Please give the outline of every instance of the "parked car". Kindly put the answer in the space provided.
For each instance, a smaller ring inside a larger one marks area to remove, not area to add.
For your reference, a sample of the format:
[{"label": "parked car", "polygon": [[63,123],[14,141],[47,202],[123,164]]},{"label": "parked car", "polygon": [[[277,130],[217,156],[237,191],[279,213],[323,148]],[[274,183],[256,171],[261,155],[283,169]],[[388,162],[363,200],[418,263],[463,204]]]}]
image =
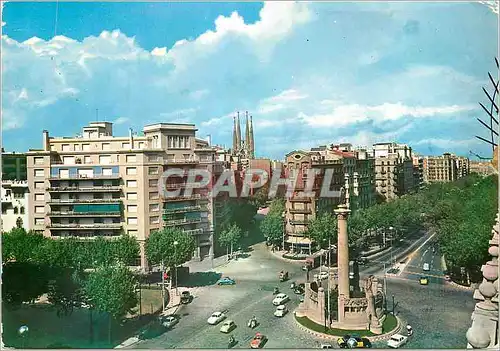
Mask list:
[{"label": "parked car", "polygon": [[208,324],[215,325],[219,323],[226,318],[225,314],[221,312],[215,312],[207,319]]},{"label": "parked car", "polygon": [[189,291],[183,291],[181,294],[181,303],[183,304],[187,304],[191,302],[193,298]]},{"label": "parked car", "polygon": [[398,348],[404,345],[408,341],[408,337],[400,334],[394,334],[387,342],[387,346],[391,348]]},{"label": "parked car", "polygon": [[229,277],[224,277],[220,279],[217,284],[220,285],[234,285],[236,284],[235,280]]},{"label": "parked car", "polygon": [[171,316],[161,316],[160,318],[160,322],[164,327],[169,328],[173,327],[174,325],[178,323],[179,320],[174,316],[170,315]]},{"label": "parked car", "polygon": [[224,322],[221,327],[220,330],[222,333],[227,333],[231,332],[235,327],[236,329],[236,325],[233,320],[228,320]]},{"label": "parked car", "polygon": [[252,349],[261,348],[267,341],[268,340],[266,336],[262,334],[258,333],[257,333],[251,341],[250,344],[250,346]]},{"label": "parked car", "polygon": [[276,296],[273,300],[273,305],[277,306],[287,302],[289,299],[288,295],[284,294],[285,293],[281,293],[277,295]]},{"label": "parked car", "polygon": [[428,285],[428,278],[426,277],[420,277],[419,281],[421,285]]},{"label": "parked car", "polygon": [[323,280],[328,278],[329,277],[329,273],[325,271],[323,271],[319,273],[314,275],[314,279],[317,280]]},{"label": "parked car", "polygon": [[285,305],[279,305],[276,309],[274,313],[274,316],[279,317],[283,317],[288,311],[288,310]]},{"label": "parked car", "polygon": [[299,285],[300,286],[296,286],[293,290],[295,294],[299,295],[303,295],[305,293],[305,289],[301,286]]},{"label": "parked car", "polygon": [[371,342],[367,338],[363,338],[358,335],[354,334],[355,335],[346,335],[342,337],[337,339],[337,342],[340,348],[371,348],[372,346]]}]

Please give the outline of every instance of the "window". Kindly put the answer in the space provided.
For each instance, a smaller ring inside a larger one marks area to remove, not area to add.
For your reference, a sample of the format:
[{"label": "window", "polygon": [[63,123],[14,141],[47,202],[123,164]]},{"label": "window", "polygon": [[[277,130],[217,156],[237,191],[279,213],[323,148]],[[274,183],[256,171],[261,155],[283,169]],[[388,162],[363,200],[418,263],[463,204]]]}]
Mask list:
[{"label": "window", "polygon": [[113,171],[112,168],[103,168],[102,170],[102,174],[105,176],[109,176],[113,175]]},{"label": "window", "polygon": [[139,142],[138,144],[138,148],[141,149],[143,149],[145,144],[144,142]]},{"label": "window", "polygon": [[137,173],[137,168],[135,167],[127,167],[126,170],[126,174],[129,175],[136,175]]},{"label": "window", "polygon": [[45,195],[43,194],[35,194],[35,201],[44,201],[45,199]]},{"label": "window", "polygon": [[156,179],[152,179],[150,180],[149,181],[149,187],[157,187],[158,185],[158,180]]},{"label": "window", "polygon": [[137,193],[127,193],[127,200],[137,200]]},{"label": "window", "polygon": [[137,213],[137,205],[128,205],[127,208],[127,212],[132,213]]},{"label": "window", "polygon": [[63,164],[75,164],[75,157],[73,156],[63,156]]},{"label": "window", "polygon": [[62,147],[62,151],[70,151],[70,144],[63,144]]},{"label": "window", "polygon": [[111,164],[111,155],[100,155],[99,158],[99,163],[102,164]]},{"label": "window", "polygon": [[130,149],[130,143],[126,142],[122,143],[122,149]]},{"label": "window", "polygon": [[79,144],[75,144],[74,147],[75,151],[80,151],[81,149],[81,145]]},{"label": "window", "polygon": [[44,223],[44,218],[35,218],[35,225],[43,225]]},{"label": "window", "polygon": [[34,172],[34,176],[37,177],[44,177],[44,169],[35,169]]},{"label": "window", "polygon": [[148,158],[150,162],[155,162],[159,161],[159,156],[157,155],[150,155]]},{"label": "window", "polygon": [[35,213],[44,213],[45,206],[44,208],[44,206],[35,206]]},{"label": "window", "polygon": [[148,172],[149,175],[158,175],[159,171],[158,172],[158,167],[149,167]]},{"label": "window", "polygon": [[137,225],[138,222],[137,217],[130,217],[128,218],[127,219],[127,224],[132,225]]},{"label": "window", "polygon": [[90,149],[90,144],[82,144],[82,150],[85,151],[89,151]]},{"label": "window", "polygon": [[149,207],[149,211],[152,212],[157,212],[161,209],[160,208],[159,204],[150,204]]},{"label": "window", "polygon": [[129,235],[133,237],[137,236],[138,231],[136,230],[128,230],[127,234],[128,232],[128,236]]},{"label": "window", "polygon": [[137,162],[136,157],[136,155],[126,155],[126,162],[129,163],[133,163]]},{"label": "window", "polygon": [[20,207],[20,214],[25,214],[25,208],[24,207]]},{"label": "window", "polygon": [[38,164],[36,165],[43,164],[44,162],[44,158],[42,157],[34,157],[34,164]]},{"label": "window", "polygon": [[38,189],[43,189],[44,187],[44,182],[35,182],[35,188]]},{"label": "window", "polygon": [[102,150],[110,150],[111,148],[111,144],[109,143],[102,143]]},{"label": "window", "polygon": [[137,186],[137,181],[135,180],[127,180],[127,184],[126,182],[127,187],[132,188],[136,188]]},{"label": "window", "polygon": [[78,175],[83,178],[89,178],[93,177],[94,174],[93,169],[78,169]]},{"label": "window", "polygon": [[159,199],[159,195],[157,191],[153,192],[150,192],[149,194],[149,198],[150,200],[154,200]]},{"label": "window", "polygon": [[159,222],[159,216],[153,216],[155,217],[150,217],[150,224],[158,224]]},{"label": "window", "polygon": [[92,163],[91,158],[90,156],[84,156],[84,164],[90,164]]},{"label": "window", "polygon": [[13,214],[18,214],[18,207],[14,207],[13,212],[15,213]]}]

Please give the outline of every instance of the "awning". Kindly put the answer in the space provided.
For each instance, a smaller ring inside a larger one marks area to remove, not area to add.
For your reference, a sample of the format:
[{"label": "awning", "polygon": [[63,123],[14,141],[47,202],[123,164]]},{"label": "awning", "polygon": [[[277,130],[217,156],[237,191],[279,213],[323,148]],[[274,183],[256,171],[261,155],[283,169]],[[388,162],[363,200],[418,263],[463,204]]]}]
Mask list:
[{"label": "awning", "polygon": [[297,237],[289,236],[286,240],[287,243],[297,245],[308,245],[308,247],[311,243],[311,241],[309,238],[305,237]]}]

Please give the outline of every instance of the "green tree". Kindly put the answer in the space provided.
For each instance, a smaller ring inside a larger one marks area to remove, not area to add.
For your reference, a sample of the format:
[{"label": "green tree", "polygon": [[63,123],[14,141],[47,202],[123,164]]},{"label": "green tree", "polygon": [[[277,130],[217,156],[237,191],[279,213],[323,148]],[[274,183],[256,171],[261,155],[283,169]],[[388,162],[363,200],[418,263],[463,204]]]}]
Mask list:
[{"label": "green tree", "polygon": [[113,242],[114,246],[114,251],[115,251],[114,255],[119,263],[130,266],[135,264],[137,258],[140,254],[140,248],[139,244],[136,239],[137,238],[127,235],[122,235],[119,239]]},{"label": "green tree", "polygon": [[280,245],[283,239],[284,224],[281,215],[269,214],[260,222],[260,229],[262,234],[266,237],[267,241],[274,245]]},{"label": "green tree", "polygon": [[242,237],[242,231],[240,227],[235,223],[233,223],[227,228],[222,231],[219,236],[218,240],[221,245],[226,246],[228,254],[230,252],[232,256],[233,251],[233,247],[238,244]]},{"label": "green tree", "polygon": [[[182,264],[188,261],[192,258],[195,248],[195,242],[193,237],[183,232],[181,229],[173,227],[166,227],[163,229],[152,233],[146,240],[145,247],[146,257],[151,264],[156,265],[163,263],[167,267],[174,267]],[[177,241],[177,245],[173,244]]]},{"label": "green tree", "polygon": [[83,286],[82,272],[71,268],[56,268],[51,271],[52,278],[48,283],[48,301],[53,304],[56,308],[58,316],[66,316],[72,313],[75,307],[81,307],[83,303],[87,300]]},{"label": "green tree", "polygon": [[48,291],[48,281],[49,271],[44,267],[32,262],[8,262],[3,264],[2,281],[2,302],[3,302],[10,306],[18,306],[24,303],[33,302]]},{"label": "green tree", "polygon": [[333,244],[337,239],[337,220],[336,216],[332,213],[328,212],[324,212],[309,222],[307,229],[306,234],[313,242],[315,242],[318,248],[324,248],[328,247],[328,243],[329,239]]},{"label": "green tree", "polygon": [[268,215],[273,215],[282,217],[281,216],[282,214],[285,210],[285,202],[286,202],[284,198],[274,198],[271,202],[269,209]]},{"label": "green tree", "polygon": [[112,318],[118,320],[122,318],[134,308],[137,306],[138,301],[135,289],[137,283],[136,279],[130,270],[123,266],[107,266],[99,268],[90,274],[84,286],[84,290],[93,309],[103,312],[108,313],[109,317],[109,340],[111,343],[111,326]]},{"label": "green tree", "polygon": [[39,252],[41,248],[48,240],[43,235],[32,232],[27,232],[22,228],[15,228],[10,231],[2,234],[2,258],[3,262],[13,261],[20,262],[31,262],[36,261]]}]

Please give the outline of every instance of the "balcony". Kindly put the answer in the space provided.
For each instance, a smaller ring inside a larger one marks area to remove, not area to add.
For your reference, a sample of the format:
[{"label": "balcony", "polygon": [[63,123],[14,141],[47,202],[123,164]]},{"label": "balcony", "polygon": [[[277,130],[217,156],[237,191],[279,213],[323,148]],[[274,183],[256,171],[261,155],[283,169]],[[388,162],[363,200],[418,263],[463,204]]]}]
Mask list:
[{"label": "balcony", "polygon": [[312,210],[308,209],[297,209],[291,208],[287,211],[292,214],[312,214]]},{"label": "balcony", "polygon": [[8,196],[4,197],[1,197],[1,203],[11,203],[13,200],[12,196]]},{"label": "balcony", "polygon": [[172,220],[164,219],[165,223],[165,226],[172,226],[185,225],[189,224],[200,223],[209,219],[205,218],[193,218],[191,219],[184,219]]},{"label": "balcony", "polygon": [[299,202],[308,203],[312,201],[311,198],[305,197],[291,197],[293,198],[288,198],[288,201],[293,202]]},{"label": "balcony", "polygon": [[202,211],[206,211],[208,210],[206,206],[198,205],[194,206],[188,206],[180,208],[170,209],[164,209],[163,213],[166,214],[178,213],[193,212]]},{"label": "balcony", "polygon": [[99,173],[95,174],[87,175],[63,175],[65,176],[57,175],[51,175],[48,180],[79,180],[100,179],[121,179],[121,176],[118,174],[106,174],[106,175]]},{"label": "balcony", "polygon": [[185,195],[175,196],[169,197],[171,196],[166,197],[162,196],[162,200],[166,202],[173,201],[180,201],[193,200],[202,199],[207,200],[208,198],[208,194],[193,194],[189,195]]},{"label": "balcony", "polygon": [[87,203],[117,203],[121,202],[121,199],[117,198],[118,199],[52,199],[47,202],[50,204],[68,204]]},{"label": "balcony", "polygon": [[165,164],[168,165],[193,165],[199,163],[199,160],[198,160],[194,158],[189,158],[191,159],[169,159],[165,160]]},{"label": "balcony", "polygon": [[62,230],[67,229],[82,230],[95,229],[99,230],[112,229],[119,229],[123,226],[122,225],[121,223],[104,223],[82,224],[75,224],[77,223],[65,224],[53,223],[49,225],[47,225],[47,228],[51,229]]},{"label": "balcony", "polygon": [[289,220],[289,223],[292,225],[306,225],[310,222],[307,220]]},{"label": "balcony", "polygon": [[185,230],[184,231],[185,234],[194,235],[199,235],[204,233],[206,231],[202,228],[197,228],[199,229]]},{"label": "balcony", "polygon": [[121,217],[121,212],[117,211],[111,212],[85,212],[63,211],[52,211],[47,213],[47,216],[52,217]]},{"label": "balcony", "polygon": [[64,186],[62,187],[50,187],[46,188],[47,191],[52,192],[117,192],[121,191],[121,187],[119,186],[96,186],[81,188],[83,187],[73,186]]}]

